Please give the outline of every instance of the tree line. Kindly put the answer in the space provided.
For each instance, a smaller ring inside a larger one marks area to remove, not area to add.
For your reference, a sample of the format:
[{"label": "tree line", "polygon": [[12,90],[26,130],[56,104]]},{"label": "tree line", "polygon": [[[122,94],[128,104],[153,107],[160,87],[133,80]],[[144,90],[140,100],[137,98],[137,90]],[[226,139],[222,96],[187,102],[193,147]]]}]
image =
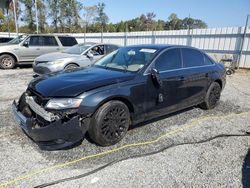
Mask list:
[{"label": "tree line", "polygon": [[[207,24],[202,20],[189,17],[181,19],[173,12],[166,20],[156,19],[156,14],[153,12],[146,13],[132,19],[115,23],[109,22],[109,18],[105,11],[106,5],[101,2],[96,5],[90,6],[84,6],[82,2],[78,0],[37,0],[37,11],[39,27],[39,32],[44,33],[57,33],[98,32],[108,32],[141,31],[164,30],[175,30],[186,29],[207,28]],[[35,33],[36,31],[35,0],[16,0],[17,17],[19,25],[19,31],[25,33]],[[13,6],[11,3],[8,10],[0,10],[0,31],[5,32],[9,31],[14,33],[15,27]]]}]

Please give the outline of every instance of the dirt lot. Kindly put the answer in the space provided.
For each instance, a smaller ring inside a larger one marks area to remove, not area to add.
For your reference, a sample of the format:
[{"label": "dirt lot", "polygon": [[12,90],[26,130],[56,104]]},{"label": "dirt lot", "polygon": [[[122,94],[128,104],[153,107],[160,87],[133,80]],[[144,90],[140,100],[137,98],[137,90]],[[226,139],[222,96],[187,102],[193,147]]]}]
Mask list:
[{"label": "dirt lot", "polygon": [[[0,69],[0,146],[1,150],[0,159],[0,187],[6,185],[13,187],[31,187],[61,179],[77,176],[83,174],[115,160],[146,153],[155,152],[164,148],[171,147],[155,154],[123,160],[87,176],[54,185],[50,187],[178,187],[250,187],[250,136],[220,137],[208,140],[220,134],[244,134],[250,131],[250,72],[240,70],[228,78],[226,87],[223,91],[220,104],[213,110],[205,111],[198,108],[191,108],[175,114],[132,128],[120,143],[111,147],[99,147],[85,139],[82,144],[72,149],[52,152],[42,151],[29,139],[25,136],[14,120],[11,111],[11,104],[13,99],[17,99],[26,88],[28,83],[32,78],[32,71],[29,67],[20,69],[4,71]],[[99,156],[94,155],[102,152],[107,152]],[[142,143],[130,147],[135,143]],[[110,149],[121,148],[114,151]],[[86,158],[89,154],[93,157]],[[200,143],[193,142],[205,141]]]}]

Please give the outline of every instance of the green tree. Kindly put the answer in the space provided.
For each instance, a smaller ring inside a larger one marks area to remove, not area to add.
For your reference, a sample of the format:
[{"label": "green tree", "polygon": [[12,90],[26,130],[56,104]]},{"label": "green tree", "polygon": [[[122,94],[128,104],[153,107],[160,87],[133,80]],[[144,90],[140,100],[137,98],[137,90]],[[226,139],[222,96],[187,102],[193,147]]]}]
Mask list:
[{"label": "green tree", "polygon": [[44,0],[37,0],[38,17],[39,27],[39,32],[44,33],[46,30],[46,26],[47,24],[46,19],[47,13],[46,9],[45,2]]},{"label": "green tree", "polygon": [[96,25],[100,24],[102,28],[101,29],[101,30],[105,29],[106,25],[107,24],[109,19],[107,15],[104,11],[106,5],[104,4],[106,3],[98,3],[97,7],[97,11],[98,15],[96,18],[96,22],[99,23]]},{"label": "green tree", "polygon": [[97,14],[97,6],[95,5],[93,6],[87,6],[83,7],[84,12],[83,15],[83,19],[84,25],[86,32],[88,32],[88,28],[94,24]]},{"label": "green tree", "polygon": [[58,26],[59,22],[59,10],[60,0],[47,0],[48,6],[49,17],[52,19],[52,23],[54,32],[59,32]]},{"label": "green tree", "polygon": [[30,32],[34,32],[35,30],[35,22],[34,17],[35,19],[35,13],[32,7],[34,6],[34,4],[33,0],[19,0],[24,4],[25,8],[24,17],[23,16],[22,20],[27,23],[29,31]]},{"label": "green tree", "polygon": [[177,17],[177,14],[173,13],[168,17],[168,22],[166,23],[165,28],[167,30],[178,30],[182,29],[182,20]]},{"label": "green tree", "polygon": [[183,29],[189,29],[187,28],[191,29],[206,28],[207,28],[207,24],[201,20],[192,18],[190,18],[187,17],[183,19],[182,22]]}]

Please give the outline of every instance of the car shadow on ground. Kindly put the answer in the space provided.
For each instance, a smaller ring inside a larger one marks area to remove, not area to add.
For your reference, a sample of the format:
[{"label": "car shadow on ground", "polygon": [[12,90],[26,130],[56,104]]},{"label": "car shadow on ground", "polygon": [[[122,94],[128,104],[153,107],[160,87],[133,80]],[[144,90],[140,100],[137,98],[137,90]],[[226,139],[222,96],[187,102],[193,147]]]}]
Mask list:
[{"label": "car shadow on ground", "polygon": [[14,69],[21,69],[32,68],[32,64],[24,64],[20,65],[16,65]]},{"label": "car shadow on ground", "polygon": [[191,110],[195,108],[200,108],[198,107],[194,106],[192,107],[191,107],[181,110],[165,115],[162,115],[158,117],[150,119],[134,125],[130,126],[129,129],[130,130],[142,127],[144,126],[158,121],[163,120],[170,117],[186,112]]},{"label": "car shadow on ground", "polygon": [[[184,112],[186,112],[195,108],[197,107],[190,107],[186,109],[185,109],[175,112],[165,115],[160,116],[156,118],[153,118],[149,120],[143,121],[143,122],[132,125],[129,127],[128,131],[142,127],[158,121],[163,120],[170,117],[174,116],[178,114],[180,114]],[[85,139],[92,144],[94,144],[100,146],[94,142],[90,137],[87,132],[85,136]],[[77,146],[81,145],[81,143],[78,143],[74,146],[66,149],[70,149]],[[83,140],[79,141],[82,142],[82,141]]]},{"label": "car shadow on ground", "polygon": [[247,154],[244,160],[244,162],[242,168],[242,184],[243,188],[249,188],[250,186],[250,149],[249,149]]}]

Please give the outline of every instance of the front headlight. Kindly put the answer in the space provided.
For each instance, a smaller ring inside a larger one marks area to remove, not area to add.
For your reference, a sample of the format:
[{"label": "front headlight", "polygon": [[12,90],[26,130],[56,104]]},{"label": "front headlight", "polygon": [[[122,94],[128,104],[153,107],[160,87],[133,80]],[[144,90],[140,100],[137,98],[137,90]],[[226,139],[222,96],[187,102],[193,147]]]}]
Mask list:
[{"label": "front headlight", "polygon": [[78,108],[80,105],[82,101],[82,99],[68,98],[62,98],[60,99],[53,99],[49,100],[45,107],[45,108],[50,109],[60,110],[61,109]]},{"label": "front headlight", "polygon": [[63,60],[59,60],[61,59],[53,61],[51,62],[46,63],[50,65],[51,65],[63,63],[65,61]]}]

